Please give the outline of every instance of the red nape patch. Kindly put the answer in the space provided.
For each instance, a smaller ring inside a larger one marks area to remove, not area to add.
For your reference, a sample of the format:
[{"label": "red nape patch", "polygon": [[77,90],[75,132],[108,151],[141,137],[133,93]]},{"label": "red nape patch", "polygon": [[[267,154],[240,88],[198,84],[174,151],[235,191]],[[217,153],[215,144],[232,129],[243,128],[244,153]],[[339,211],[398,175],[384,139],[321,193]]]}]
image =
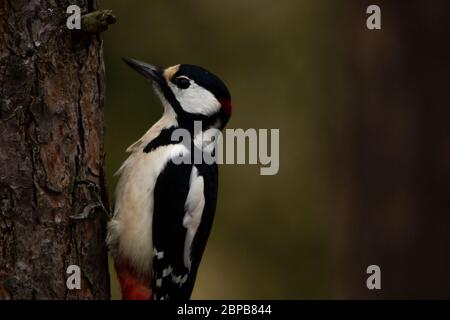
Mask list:
[{"label": "red nape patch", "polygon": [[232,107],[231,100],[229,99],[220,99],[219,101],[225,110],[229,117],[232,113]]},{"label": "red nape patch", "polygon": [[120,266],[116,266],[117,273],[119,282],[121,287],[122,295],[122,300],[152,300],[152,291],[149,286],[150,282],[146,279],[134,276],[130,270],[126,265],[121,264]]}]

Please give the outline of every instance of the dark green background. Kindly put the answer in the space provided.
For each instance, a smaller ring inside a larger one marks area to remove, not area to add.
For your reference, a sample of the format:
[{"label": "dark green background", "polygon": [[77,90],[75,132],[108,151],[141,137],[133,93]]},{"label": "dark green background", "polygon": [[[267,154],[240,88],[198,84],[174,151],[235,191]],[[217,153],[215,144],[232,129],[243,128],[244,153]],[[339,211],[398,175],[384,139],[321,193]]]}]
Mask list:
[{"label": "dark green background", "polygon": [[[328,68],[320,57],[333,48],[327,29],[330,11],[311,1],[100,1],[101,8],[112,8],[119,21],[103,34],[107,75],[106,123],[107,177],[110,191],[114,189],[117,178],[112,176],[126,157],[125,149],[142,135],[161,116],[162,108],[149,83],[122,62],[120,57],[131,57],[163,66],[185,63],[200,65],[217,74],[225,81],[232,95],[233,115],[227,128],[280,128],[280,170],[276,176],[260,176],[259,165],[222,165],[220,169],[220,189],[215,223],[199,274],[193,298],[302,298],[325,297],[330,294],[326,284],[330,277],[326,234],[330,224],[324,219],[320,191],[325,185],[321,167],[322,152],[316,116],[326,98],[320,84],[321,71]],[[115,284],[113,294],[117,297]]]},{"label": "dark green background", "polygon": [[[276,176],[260,176],[258,165],[221,165],[220,170],[220,190],[215,222],[192,298],[255,299],[351,298],[450,298],[450,249],[450,214],[450,135],[448,123],[450,116],[448,88],[450,73],[449,57],[450,3],[446,1],[376,1],[382,11],[382,30],[371,31],[366,28],[366,9],[373,1],[251,0],[134,1],[100,0],[100,7],[113,9],[119,21],[102,34],[107,75],[106,122],[107,175],[111,198],[117,179],[113,174],[126,158],[125,149],[147,131],[163,112],[149,82],[121,62],[121,57],[130,57],[163,66],[185,63],[200,65],[221,76],[232,93],[233,115],[227,128],[280,128],[280,170]],[[366,267],[372,264],[380,265],[382,274],[382,291],[368,291],[366,285]],[[113,297],[119,298],[117,284],[113,281]]]}]

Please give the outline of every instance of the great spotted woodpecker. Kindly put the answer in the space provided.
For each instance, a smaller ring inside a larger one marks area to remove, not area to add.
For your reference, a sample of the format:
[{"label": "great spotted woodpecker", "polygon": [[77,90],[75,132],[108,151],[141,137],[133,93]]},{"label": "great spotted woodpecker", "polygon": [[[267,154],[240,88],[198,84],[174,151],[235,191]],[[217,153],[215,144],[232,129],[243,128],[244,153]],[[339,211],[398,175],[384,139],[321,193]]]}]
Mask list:
[{"label": "great spotted woodpecker", "polygon": [[175,165],[173,158],[182,155],[188,158],[192,156],[192,152],[185,143],[173,141],[172,133],[181,127],[192,134],[191,145],[195,148],[200,148],[194,129],[194,121],[200,121],[204,131],[213,128],[220,130],[224,128],[231,115],[231,103],[229,91],[225,85],[218,77],[198,66],[183,64],[173,66],[165,69],[132,59],[123,59],[128,65],[153,82],[153,87],[162,102],[164,109],[163,117],[156,123],[136,142],[127,149],[130,154],[117,173],[120,177],[116,188],[114,214],[108,225],[108,235],[107,242],[114,259],[123,299],[162,299],[185,300],[190,298],[198,269],[212,225],[216,204],[218,185],[218,170],[216,162],[211,164],[190,162]]}]

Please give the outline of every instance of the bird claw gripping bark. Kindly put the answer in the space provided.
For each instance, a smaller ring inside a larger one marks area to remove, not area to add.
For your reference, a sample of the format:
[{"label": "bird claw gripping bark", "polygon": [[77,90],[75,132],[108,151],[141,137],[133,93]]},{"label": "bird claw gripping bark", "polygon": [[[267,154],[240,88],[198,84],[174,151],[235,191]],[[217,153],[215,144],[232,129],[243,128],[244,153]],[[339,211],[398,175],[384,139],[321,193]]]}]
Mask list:
[{"label": "bird claw gripping bark", "polygon": [[86,206],[80,214],[70,216],[71,219],[78,220],[90,218],[97,208],[102,208],[102,210],[106,210],[101,202],[95,202]]},{"label": "bird claw gripping bark", "polygon": [[99,192],[99,186],[95,183],[91,181],[87,180],[83,180],[78,182],[78,184],[84,184],[90,189],[93,191],[97,199],[97,201],[91,203],[86,206],[81,213],[69,216],[72,219],[76,220],[80,220],[90,218],[92,218],[94,213],[95,213],[95,210],[99,208],[107,215],[107,216],[109,220],[112,216],[112,212],[108,210],[107,210],[102,201]]}]

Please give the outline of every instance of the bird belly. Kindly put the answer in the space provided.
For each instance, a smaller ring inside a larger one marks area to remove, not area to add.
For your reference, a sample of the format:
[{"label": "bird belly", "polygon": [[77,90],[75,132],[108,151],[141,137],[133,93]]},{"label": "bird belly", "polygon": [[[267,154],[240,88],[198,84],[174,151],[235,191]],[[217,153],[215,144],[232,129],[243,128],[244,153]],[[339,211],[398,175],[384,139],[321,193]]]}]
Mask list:
[{"label": "bird belly", "polygon": [[127,159],[120,172],[120,178],[116,190],[115,209],[114,216],[108,224],[108,243],[115,258],[116,264],[125,263],[138,275],[147,278],[151,275],[153,256],[152,224],[154,203],[153,194],[157,178],[169,161],[180,155],[188,152],[187,148],[180,144],[161,146],[149,153],[138,150]]}]

